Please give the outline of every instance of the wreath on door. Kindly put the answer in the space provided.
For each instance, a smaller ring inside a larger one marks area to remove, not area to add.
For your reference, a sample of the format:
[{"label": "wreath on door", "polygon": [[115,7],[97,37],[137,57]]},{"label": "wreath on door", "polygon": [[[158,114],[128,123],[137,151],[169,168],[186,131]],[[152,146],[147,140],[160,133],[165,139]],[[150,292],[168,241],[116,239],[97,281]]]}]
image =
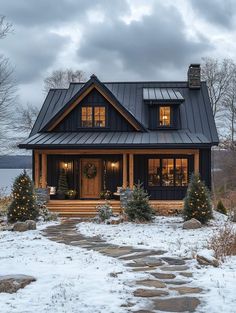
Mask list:
[{"label": "wreath on door", "polygon": [[97,173],[97,169],[95,165],[96,164],[91,163],[87,163],[84,167],[83,172],[84,176],[89,179],[91,179],[95,177],[96,177]]}]

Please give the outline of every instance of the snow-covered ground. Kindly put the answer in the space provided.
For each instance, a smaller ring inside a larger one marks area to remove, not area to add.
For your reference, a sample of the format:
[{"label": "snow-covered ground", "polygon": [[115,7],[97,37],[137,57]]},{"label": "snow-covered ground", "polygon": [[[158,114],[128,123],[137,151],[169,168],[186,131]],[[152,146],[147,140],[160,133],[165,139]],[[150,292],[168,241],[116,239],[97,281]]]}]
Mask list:
[{"label": "snow-covered ground", "polygon": [[[211,226],[207,226],[194,230],[182,230],[183,222],[181,217],[157,217],[154,223],[150,224],[145,224],[125,223],[117,225],[108,225],[92,223],[82,223],[78,224],[78,230],[83,234],[90,236],[98,235],[111,243],[121,245],[131,245],[136,247],[160,249],[167,250],[170,256],[190,257],[195,253],[207,247],[207,241],[214,233],[217,229],[225,223],[225,216],[215,213],[215,220],[211,222]],[[225,263],[221,264],[219,268],[209,267],[198,267],[196,261],[192,262],[192,271],[194,275],[194,281],[200,286],[208,291],[201,295],[202,305],[198,308],[197,312],[223,313],[221,312],[236,313],[236,256],[233,257],[229,257]]]},{"label": "snow-covered ground", "polygon": [[215,213],[216,219],[211,222],[212,227],[204,227],[194,230],[182,230],[183,222],[182,217],[163,217],[165,216],[156,217],[154,223],[143,224],[129,223],[122,223],[118,225],[109,225],[93,223],[82,223],[78,224],[78,230],[83,234],[89,236],[99,235],[108,242],[119,245],[131,245],[135,247],[140,248],[167,250],[170,255],[191,257],[193,253],[203,248],[207,245],[207,241],[212,235],[217,228],[225,222],[226,218],[224,215]]},{"label": "snow-covered ground", "polygon": [[[15,274],[23,274],[35,276],[37,281],[20,290],[14,294],[0,293],[0,313],[75,313],[116,312],[114,313],[126,312],[125,308],[119,306],[126,303],[127,298],[132,298],[132,288],[128,286],[127,282],[136,278],[141,277],[142,274],[129,272],[120,261],[102,255],[96,252],[90,251],[77,247],[68,246],[50,241],[41,235],[39,230],[21,233],[13,232],[0,232],[0,275]],[[110,277],[111,272],[123,272],[117,277]]]}]

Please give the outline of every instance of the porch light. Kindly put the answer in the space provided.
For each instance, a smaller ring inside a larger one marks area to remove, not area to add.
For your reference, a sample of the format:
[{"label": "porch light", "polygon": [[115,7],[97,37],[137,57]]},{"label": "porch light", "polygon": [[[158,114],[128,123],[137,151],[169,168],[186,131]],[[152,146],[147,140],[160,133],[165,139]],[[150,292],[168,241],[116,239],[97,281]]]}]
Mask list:
[{"label": "porch light", "polygon": [[64,164],[64,167],[67,171],[68,167],[68,163],[66,161]]},{"label": "porch light", "polygon": [[119,163],[117,161],[113,161],[112,163],[111,161],[111,167],[113,168],[117,167],[117,163]]}]

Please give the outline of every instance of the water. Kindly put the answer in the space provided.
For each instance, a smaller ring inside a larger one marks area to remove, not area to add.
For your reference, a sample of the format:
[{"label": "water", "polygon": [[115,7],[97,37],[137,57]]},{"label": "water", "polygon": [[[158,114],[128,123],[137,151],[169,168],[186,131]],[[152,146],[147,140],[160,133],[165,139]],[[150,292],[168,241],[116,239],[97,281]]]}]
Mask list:
[{"label": "water", "polygon": [[[0,169],[0,191],[4,189],[4,192],[5,190],[6,194],[10,194],[13,182],[17,175],[18,175],[23,172],[23,169]],[[31,177],[32,170],[26,170],[26,171],[30,176]]]}]

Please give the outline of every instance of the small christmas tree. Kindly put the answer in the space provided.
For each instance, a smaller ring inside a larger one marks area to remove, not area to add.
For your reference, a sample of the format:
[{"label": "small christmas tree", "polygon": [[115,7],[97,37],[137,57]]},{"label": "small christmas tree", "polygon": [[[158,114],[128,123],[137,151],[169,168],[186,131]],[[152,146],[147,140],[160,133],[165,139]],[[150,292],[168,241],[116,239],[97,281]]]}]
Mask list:
[{"label": "small christmas tree", "polygon": [[145,191],[142,185],[143,184],[138,183],[138,184],[134,186],[133,194],[132,195],[132,199],[128,201],[127,206],[126,204],[125,212],[130,220],[133,221],[141,221],[139,222],[151,221],[153,218],[155,213],[149,203],[149,197],[147,193]]},{"label": "small christmas tree", "polygon": [[31,220],[35,220],[38,215],[38,211],[36,203],[36,196],[35,198],[33,183],[28,175],[25,170],[23,173],[16,177],[13,186],[12,191],[12,195],[13,199],[8,209],[8,221],[11,222]]},{"label": "small christmas tree", "polygon": [[61,169],[60,172],[58,183],[58,191],[57,191],[60,196],[65,196],[67,194],[68,190],[68,186],[67,177],[66,173],[64,169]]},{"label": "small christmas tree", "polygon": [[210,196],[209,192],[207,188],[204,183],[204,182],[201,181],[199,174],[192,174],[191,179],[188,187],[187,194],[184,200],[184,206],[183,215],[185,220],[190,220],[188,219],[194,218],[198,220],[203,224],[207,222],[208,220],[212,218],[212,208]]},{"label": "small christmas tree", "polygon": [[227,215],[227,210],[224,205],[222,201],[220,199],[217,204],[216,211],[223,214]]}]

